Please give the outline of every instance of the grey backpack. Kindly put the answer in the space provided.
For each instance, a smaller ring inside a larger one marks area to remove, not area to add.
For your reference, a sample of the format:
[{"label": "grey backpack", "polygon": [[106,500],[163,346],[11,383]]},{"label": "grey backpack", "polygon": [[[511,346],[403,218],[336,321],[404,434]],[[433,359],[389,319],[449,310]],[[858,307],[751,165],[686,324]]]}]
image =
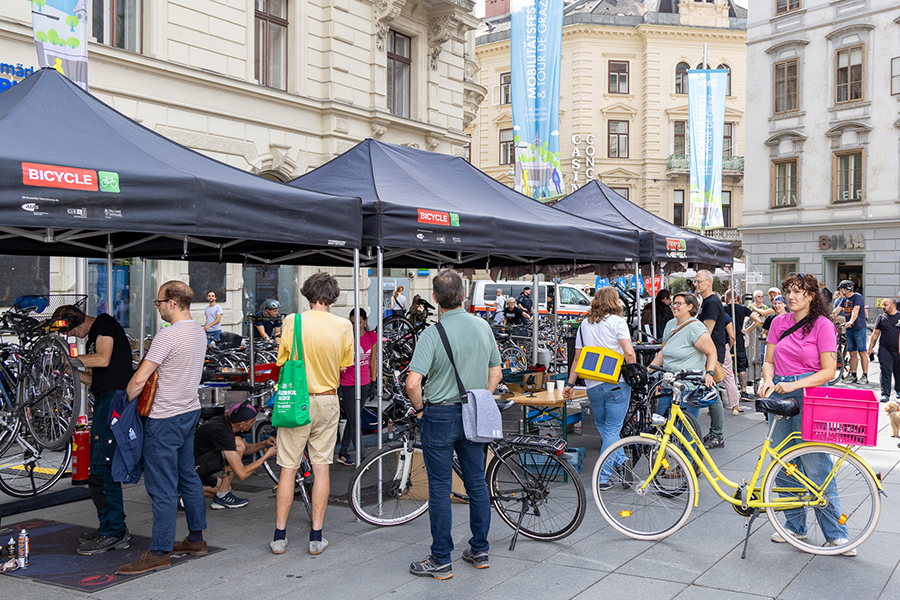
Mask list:
[{"label": "grey backpack", "polygon": [[462,406],[462,418],[465,436],[469,441],[477,443],[488,443],[503,437],[501,414],[490,390],[484,389],[465,390],[454,361],[452,351],[444,329],[440,322],[436,326],[454,372],[459,389]]}]

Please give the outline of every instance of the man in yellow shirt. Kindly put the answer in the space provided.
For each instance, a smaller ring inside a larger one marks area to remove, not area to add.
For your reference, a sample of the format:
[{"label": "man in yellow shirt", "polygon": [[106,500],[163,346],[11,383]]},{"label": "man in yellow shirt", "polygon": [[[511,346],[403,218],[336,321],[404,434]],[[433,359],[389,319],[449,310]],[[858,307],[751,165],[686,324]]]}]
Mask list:
[{"label": "man in yellow shirt", "polygon": [[308,449],[314,480],[311,500],[312,510],[312,527],[310,532],[309,552],[313,555],[321,554],[329,544],[321,535],[330,489],[329,466],[332,462],[336,442],[339,416],[339,401],[337,393],[341,369],[354,365],[352,325],[349,320],[330,314],[328,309],[338,298],[340,290],[335,277],[319,271],[304,282],[301,293],[309,302],[311,309],[301,314],[289,315],[283,322],[277,363],[280,367],[290,358],[293,345],[295,318],[301,318],[302,341],[309,395],[310,425],[294,428],[278,428],[276,462],[281,468],[276,496],[276,531],[270,546],[273,553],[283,554],[287,545],[286,526],[294,495],[296,473],[301,464],[304,448]]}]

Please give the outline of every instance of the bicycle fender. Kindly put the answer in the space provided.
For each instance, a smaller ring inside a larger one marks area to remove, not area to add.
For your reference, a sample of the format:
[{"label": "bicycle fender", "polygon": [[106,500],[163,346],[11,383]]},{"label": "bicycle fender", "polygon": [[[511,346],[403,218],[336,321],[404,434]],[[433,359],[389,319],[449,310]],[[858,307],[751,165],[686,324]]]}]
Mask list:
[{"label": "bicycle fender", "polygon": [[[846,446],[831,443],[821,442],[804,442],[790,447],[790,448],[782,453],[782,455],[797,448],[820,447],[826,447],[831,448],[843,453],[847,451]],[[879,492],[883,492],[882,482],[868,463],[852,450],[846,453],[858,460],[866,469],[876,482]],[[771,461],[763,476],[763,482],[769,472],[777,462]]]},{"label": "bicycle fender", "polygon": [[[669,444],[668,443],[667,448],[680,457],[689,468],[687,469],[690,473],[694,486],[694,507],[699,506],[699,482],[695,470],[690,467],[691,463],[684,453],[676,446]],[[645,433],[641,433],[638,437],[658,441],[660,440],[654,435]]]}]

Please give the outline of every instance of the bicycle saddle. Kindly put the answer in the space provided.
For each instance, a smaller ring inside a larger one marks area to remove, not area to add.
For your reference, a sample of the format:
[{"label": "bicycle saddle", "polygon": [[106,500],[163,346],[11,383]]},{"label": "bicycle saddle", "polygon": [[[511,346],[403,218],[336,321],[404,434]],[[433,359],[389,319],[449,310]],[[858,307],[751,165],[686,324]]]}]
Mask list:
[{"label": "bicycle saddle", "polygon": [[788,417],[797,416],[800,412],[800,401],[796,398],[775,399],[767,398],[758,398],[755,402],[755,408],[756,412],[763,412]]}]

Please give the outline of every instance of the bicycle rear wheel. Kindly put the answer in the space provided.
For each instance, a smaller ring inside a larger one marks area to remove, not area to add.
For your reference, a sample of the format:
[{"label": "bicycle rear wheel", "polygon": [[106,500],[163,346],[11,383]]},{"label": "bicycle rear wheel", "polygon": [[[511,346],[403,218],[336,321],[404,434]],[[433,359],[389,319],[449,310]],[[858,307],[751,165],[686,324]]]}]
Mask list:
[{"label": "bicycle rear wheel", "polygon": [[558,540],[566,537],[576,530],[583,520],[585,512],[585,493],[578,474],[568,461],[551,454],[508,448],[504,448],[499,455],[491,460],[486,476],[491,502],[503,521],[514,529],[518,527],[522,535],[537,540]]},{"label": "bicycle rear wheel", "polygon": [[508,369],[514,373],[524,371],[528,368],[528,360],[524,351],[515,346],[509,346],[504,348],[500,351],[501,365],[503,369]]},{"label": "bicycle rear wheel", "polygon": [[405,444],[386,446],[366,459],[355,472],[348,487],[348,498],[351,509],[362,521],[379,526],[392,526],[408,523],[428,510],[428,480],[420,442],[416,442],[409,452]]},{"label": "bicycle rear wheel", "polygon": [[21,426],[17,402],[15,378],[5,365],[0,362],[0,456],[11,445]]},{"label": "bicycle rear wheel", "polygon": [[[824,446],[809,446],[790,450],[780,458],[783,464],[773,464],[763,483],[763,501],[768,502],[815,502],[817,488],[831,476],[830,483],[824,490],[825,506],[814,508],[810,506],[786,510],[773,507],[766,508],[767,516],[778,534],[796,548],[813,554],[828,555],[842,554],[862,544],[873,532],[880,516],[881,498],[877,485],[869,470],[856,458],[837,449]],[[838,539],[845,540],[839,546],[824,546]],[[813,486],[804,482],[807,478],[812,481]],[[802,539],[791,534],[804,534]]]},{"label": "bicycle rear wheel", "polygon": [[[657,440],[638,437],[621,439],[603,452],[595,465],[592,477],[592,490],[595,502],[602,515],[613,528],[631,538],[645,540],[658,540],[671,535],[686,523],[691,513],[695,490],[693,480],[688,474],[688,465],[671,448],[666,448],[659,470],[650,478],[651,473],[662,444]],[[613,483],[612,487],[601,490],[600,477],[606,466],[611,474],[607,483]],[[625,454],[626,461],[621,464],[619,450]]]},{"label": "bicycle rear wheel", "polygon": [[31,349],[32,360],[30,364],[24,367],[20,378],[19,399],[20,404],[25,406],[25,423],[38,444],[49,450],[61,450],[68,444],[76,425],[82,392],[77,370],[72,367],[68,355],[68,348],[61,337],[56,335],[49,335],[37,341]]},{"label": "bicycle rear wheel", "polygon": [[11,496],[23,498],[34,496],[52,487],[63,475],[71,457],[71,444],[65,445],[62,450],[54,451],[41,447],[30,433],[23,429],[15,437],[13,441],[0,455],[0,490]]}]

